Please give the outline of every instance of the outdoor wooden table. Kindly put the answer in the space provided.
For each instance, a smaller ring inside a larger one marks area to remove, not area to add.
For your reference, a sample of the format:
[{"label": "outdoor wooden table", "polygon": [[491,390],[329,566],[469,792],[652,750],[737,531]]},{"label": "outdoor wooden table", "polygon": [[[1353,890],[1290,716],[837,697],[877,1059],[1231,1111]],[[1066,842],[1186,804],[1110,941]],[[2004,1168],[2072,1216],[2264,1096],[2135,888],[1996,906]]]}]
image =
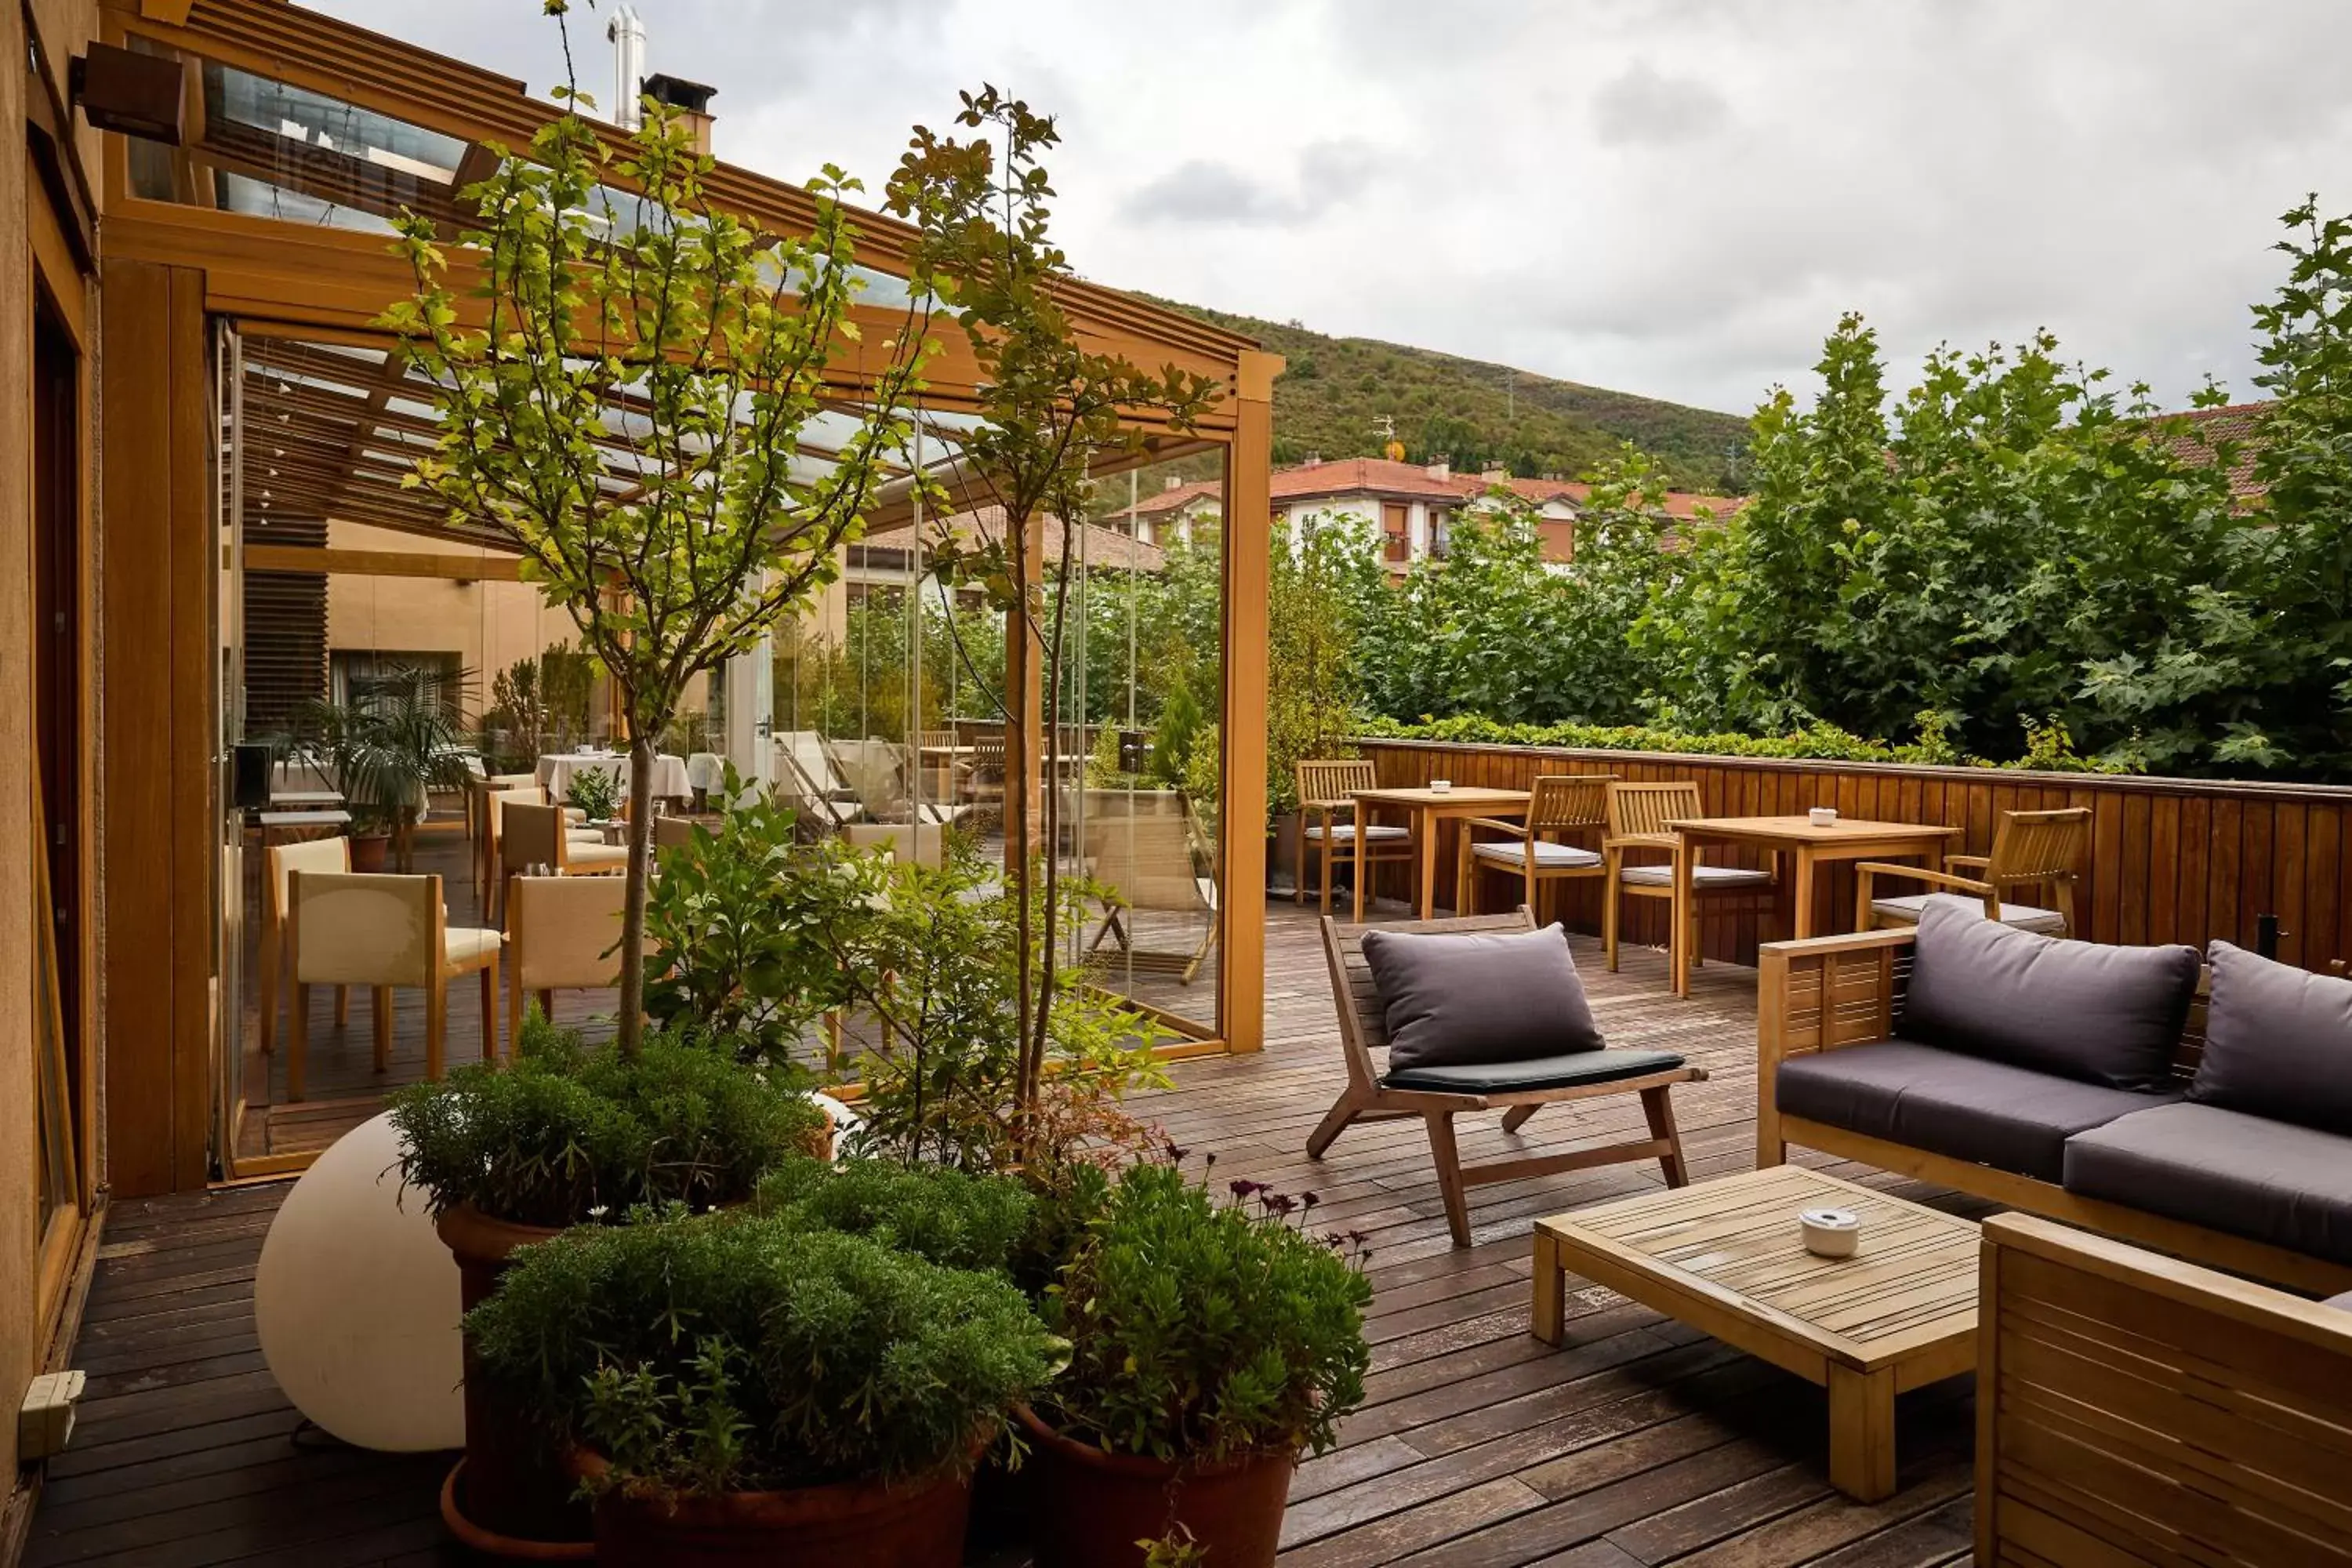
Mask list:
[{"label": "outdoor wooden table", "polygon": [[[1798,941],[1811,936],[1816,865],[1828,861],[1919,859],[1930,870],[1941,870],[1946,842],[1962,830],[1957,826],[1841,818],[1827,826],[1815,826],[1806,815],[1680,819],[1666,824],[1683,842],[1675,857],[1675,888],[1672,909],[1676,931],[1686,930],[1693,849],[1706,843],[1743,845],[1793,858],[1791,937]],[[1678,994],[1687,994],[1691,942],[1676,942],[1673,987]]]},{"label": "outdoor wooden table", "polygon": [[[1448,817],[1524,816],[1531,800],[1530,791],[1458,785],[1443,792],[1423,787],[1379,788],[1349,792],[1357,804],[1359,826],[1368,823],[1370,809],[1382,807],[1410,813],[1418,847],[1419,919],[1433,919],[1436,870],[1436,825]],[[1364,875],[1364,863],[1359,863],[1357,875]]]},{"label": "outdoor wooden table", "polygon": [[[1971,1221],[1803,1167],[1779,1165],[1606,1204],[1536,1221],[1531,1332],[1554,1345],[1564,1337],[1564,1274],[1580,1275],[1828,1389],[1831,1480],[1839,1490],[1863,1502],[1881,1500],[1895,1490],[1895,1400],[1898,1394],[1968,1372],[1976,1365],[1979,1226]],[[1849,1209],[1861,1220],[1860,1247],[1850,1258],[1821,1258],[1803,1247],[1798,1215],[1812,1206]]]}]

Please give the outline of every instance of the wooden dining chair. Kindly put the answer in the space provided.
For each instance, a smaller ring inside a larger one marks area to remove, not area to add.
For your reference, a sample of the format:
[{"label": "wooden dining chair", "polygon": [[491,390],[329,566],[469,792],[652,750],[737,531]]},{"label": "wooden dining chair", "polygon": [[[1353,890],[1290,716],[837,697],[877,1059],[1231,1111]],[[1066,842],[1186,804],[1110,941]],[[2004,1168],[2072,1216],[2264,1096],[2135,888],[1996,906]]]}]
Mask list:
[{"label": "wooden dining chair", "polygon": [[1336,857],[1350,866],[1354,921],[1362,921],[1370,868],[1385,860],[1417,865],[1418,858],[1412,831],[1402,825],[1370,823],[1351,792],[1374,788],[1378,783],[1375,764],[1369,759],[1303,760],[1297,764],[1296,776],[1301,817],[1293,901],[1304,902],[1307,858],[1311,847],[1320,865],[1319,911],[1328,915],[1330,910],[1332,865]]},{"label": "wooden dining chair", "polygon": [[[1980,898],[1987,918],[2020,929],[2063,937],[2074,935],[2074,888],[2089,845],[2092,813],[2086,806],[2001,813],[1990,856],[1947,856],[1943,873],[1897,863],[1859,861],[1856,866],[1857,930],[1916,925],[1927,900],[1939,890]],[[1928,884],[1929,892],[1895,897],[1880,896],[1876,885],[1889,877]],[[2037,889],[2037,902],[2011,901],[2013,894]],[[1950,871],[1953,866],[1975,870],[1973,878]]]},{"label": "wooden dining chair", "polygon": [[[1698,925],[1702,903],[1710,899],[1750,895],[1777,889],[1777,870],[1699,864],[1696,847],[1688,847],[1666,824],[1704,816],[1699,786],[1695,781],[1631,782],[1612,782],[1607,788],[1608,832],[1603,843],[1607,888],[1604,903],[1604,942],[1608,969],[1618,970],[1622,898],[1674,899],[1675,857],[1690,854],[1691,900],[1681,923],[1669,919],[1668,963],[1672,965],[1679,944],[1687,943],[1694,968],[1699,962]],[[1628,855],[1663,852],[1666,861],[1627,864]]]},{"label": "wooden dining chair", "polygon": [[482,853],[482,841],[487,831],[488,816],[487,798],[493,793],[537,786],[536,774],[527,773],[493,774],[480,773],[468,777],[467,826],[469,838],[475,848],[478,865],[488,863]]},{"label": "wooden dining chair", "polygon": [[[1457,847],[1456,912],[1475,915],[1478,873],[1488,868],[1508,872],[1520,880],[1522,901],[1542,917],[1541,893],[1546,885],[1573,879],[1597,879],[1606,874],[1604,857],[1597,850],[1562,841],[1568,836],[1604,833],[1608,826],[1607,792],[1615,775],[1546,774],[1534,779],[1526,822],[1472,816],[1462,821]],[[1500,836],[1482,840],[1476,836],[1481,832]]]},{"label": "wooden dining chair", "polygon": [[[1689,1179],[1669,1095],[1672,1085],[1706,1079],[1707,1072],[1672,1052],[1638,1049],[1588,1050],[1542,1062],[1413,1069],[1407,1083],[1391,1082],[1372,1052],[1387,1048],[1386,1011],[1360,946],[1366,931],[1423,932],[1528,931],[1537,928],[1532,913],[1524,906],[1510,914],[1377,926],[1341,925],[1327,914],[1320,925],[1339,1022],[1348,1083],[1307,1142],[1307,1154],[1318,1161],[1340,1133],[1356,1121],[1419,1118],[1425,1125],[1450,1234],[1456,1247],[1472,1246],[1466,1194],[1469,1185],[1527,1180],[1602,1164],[1656,1159],[1669,1187],[1682,1187]],[[1649,1136],[1551,1154],[1502,1159],[1467,1167],[1461,1163],[1453,1121],[1457,1115],[1501,1109],[1503,1132],[1515,1133],[1546,1104],[1628,1093],[1639,1095]]]},{"label": "wooden dining chair", "polygon": [[620,980],[618,954],[627,885],[619,877],[516,876],[509,880],[506,898],[508,923],[505,938],[508,1038],[518,1041],[526,997],[537,997],[542,1016],[551,1018],[555,990],[616,988]]},{"label": "wooden dining chair", "polygon": [[500,936],[494,929],[448,926],[441,876],[295,871],[289,873],[289,963],[295,987],[288,1063],[289,1100],[305,1099],[310,987],[315,984],[373,986],[374,1070],[388,1071],[392,1029],[392,990],[404,985],[421,988],[426,996],[425,1051],[427,1078],[437,1079],[443,1075],[446,1024],[446,983],[467,973],[480,974],[484,1059],[495,1059],[498,1038],[497,996]]},{"label": "wooden dining chair", "polygon": [[[499,775],[504,778],[520,777],[521,783],[502,784],[483,793],[481,826],[477,868],[478,889],[483,909],[489,907],[504,865],[501,845],[504,806],[510,804],[541,805],[551,805],[549,792],[530,775]],[[561,808],[566,826],[576,842],[602,843],[601,832],[585,827],[585,811],[565,805]]]},{"label": "wooden dining chair", "polygon": [[[259,1047],[264,1056],[274,1053],[283,976],[288,972],[286,944],[290,907],[290,875],[297,870],[334,873],[350,871],[350,839],[340,837],[270,846],[266,849],[267,861],[258,944]],[[338,1027],[348,1025],[349,987],[337,984],[334,996],[334,1019]]]},{"label": "wooden dining chair", "polygon": [[628,850],[625,845],[605,844],[600,833],[570,827],[556,806],[511,802],[503,805],[500,832],[500,867],[498,919],[503,924],[505,885],[514,877],[542,869],[554,876],[610,876],[625,874]]}]

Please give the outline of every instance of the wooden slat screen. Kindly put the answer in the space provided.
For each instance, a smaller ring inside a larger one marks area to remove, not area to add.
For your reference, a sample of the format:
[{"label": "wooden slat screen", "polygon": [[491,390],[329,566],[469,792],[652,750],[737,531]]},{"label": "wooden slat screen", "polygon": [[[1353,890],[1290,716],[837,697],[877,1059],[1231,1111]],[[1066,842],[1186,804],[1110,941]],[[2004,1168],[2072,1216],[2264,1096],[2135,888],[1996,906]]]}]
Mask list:
[{"label": "wooden slat screen", "polygon": [[[328,695],[328,579],[324,574],[247,570],[243,585],[247,733],[257,735],[285,731],[303,703]],[[265,537],[270,544],[323,548],[327,541],[326,522],[281,520],[272,522]]]},{"label": "wooden slat screen", "polygon": [[[2126,945],[2179,942],[2200,947],[2215,937],[2252,948],[2259,914],[2280,916],[2282,960],[2318,971],[2352,953],[2352,858],[2345,855],[2352,788],[1538,748],[1370,740],[1360,743],[1384,787],[1412,786],[1443,776],[1461,784],[1528,789],[1538,773],[1612,773],[1630,781],[1696,780],[1708,816],[1790,815],[1829,805],[1849,817],[1959,825],[1964,830],[1952,853],[1988,854],[2000,812],[2086,805],[2094,812],[2088,867],[2078,869],[2077,912],[2089,940]],[[1701,916],[1705,957],[1753,964],[1758,942],[1787,936],[1786,915],[1711,908]],[[1854,879],[1843,865],[1819,876],[1812,930],[1822,933],[1853,929]],[[1573,928],[1598,932],[1601,917],[1598,879],[1561,883],[1561,914]],[[1664,901],[1629,899],[1624,905],[1627,940],[1662,945],[1666,930]],[[1455,848],[1450,824],[1439,846],[1439,902],[1451,903]],[[1402,900],[1411,873],[1399,865],[1382,870],[1381,890]],[[1498,879],[1482,887],[1482,908],[1496,908],[1513,893]],[[1738,850],[1709,848],[1709,859],[1754,864]]]}]

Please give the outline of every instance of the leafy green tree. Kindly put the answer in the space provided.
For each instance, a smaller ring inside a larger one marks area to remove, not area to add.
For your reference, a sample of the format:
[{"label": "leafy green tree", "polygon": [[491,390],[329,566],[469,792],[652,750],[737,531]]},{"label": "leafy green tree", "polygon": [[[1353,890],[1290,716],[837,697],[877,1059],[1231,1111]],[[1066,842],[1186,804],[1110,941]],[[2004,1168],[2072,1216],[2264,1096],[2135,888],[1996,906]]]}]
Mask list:
[{"label": "leafy green tree", "polygon": [[[1059,789],[1046,789],[1033,807],[1039,762],[1029,751],[1033,689],[1059,695],[1069,654],[1076,525],[1092,514],[1092,471],[1136,459],[1144,440],[1131,416],[1150,409],[1181,432],[1219,395],[1208,379],[1171,365],[1158,374],[1081,343],[1059,296],[1074,269],[1050,234],[1052,187],[1040,156],[1059,141],[1052,121],[990,86],[965,95],[957,125],[978,133],[963,140],[919,126],[888,185],[887,210],[918,226],[919,273],[970,339],[977,365],[980,424],[958,437],[970,469],[1003,511],[997,534],[940,548],[935,567],[943,580],[980,583],[1010,621],[1001,710],[1007,736],[1008,855],[1016,884],[1020,1107],[1034,1108],[1049,1052],[1065,905],[1058,894]],[[1043,519],[1067,519],[1057,561],[1045,561]],[[1062,726],[1044,723],[1047,777],[1058,764]]]},{"label": "leafy green tree", "polygon": [[[404,213],[397,244],[415,271],[415,295],[385,313],[410,361],[434,383],[437,441],[409,479],[448,503],[452,515],[491,526],[520,552],[526,575],[572,618],[583,644],[612,680],[629,727],[632,809],[622,955],[621,1042],[632,1051],[643,1029],[643,958],[656,743],[695,678],[744,651],[835,577],[840,546],[856,537],[911,427],[906,411],[927,353],[928,289],[919,269],[903,321],[888,342],[859,348],[855,230],[841,198],[859,186],[831,165],[811,184],[817,216],[808,236],[768,234],[710,202],[704,183],[712,166],[677,114],[646,100],[643,125],[617,153],[563,89],[564,110],[464,194],[478,220],[460,235],[470,271],[457,272],[432,218]],[[864,404],[821,472],[799,458],[802,437],[833,395],[824,381],[845,351],[859,353]]]}]

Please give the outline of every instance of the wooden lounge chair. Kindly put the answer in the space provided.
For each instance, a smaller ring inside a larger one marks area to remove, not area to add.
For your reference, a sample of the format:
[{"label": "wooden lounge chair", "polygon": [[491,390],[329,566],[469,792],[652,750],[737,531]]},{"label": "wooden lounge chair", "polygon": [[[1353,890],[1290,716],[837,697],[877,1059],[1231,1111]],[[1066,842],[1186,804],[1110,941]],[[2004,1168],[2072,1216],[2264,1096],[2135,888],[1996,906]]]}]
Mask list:
[{"label": "wooden lounge chair", "polygon": [[[1690,853],[1690,903],[1680,924],[1669,919],[1669,969],[1678,946],[1687,942],[1693,968],[1699,963],[1698,925],[1702,903],[1712,898],[1776,892],[1777,871],[1696,863],[1696,852],[1665,824],[1705,816],[1696,782],[1637,783],[1620,781],[1608,784],[1609,830],[1603,843],[1607,884],[1604,904],[1604,943],[1608,970],[1618,971],[1622,898],[1675,899],[1675,857]],[[1664,852],[1666,863],[1626,864],[1628,853]]]},{"label": "wooden lounge chair", "polygon": [[1305,901],[1307,856],[1312,847],[1320,862],[1319,911],[1329,914],[1332,865],[1335,856],[1351,867],[1354,920],[1363,920],[1368,868],[1385,859],[1417,865],[1418,854],[1412,829],[1399,825],[1370,823],[1359,808],[1352,791],[1377,787],[1376,766],[1370,759],[1302,761],[1296,766],[1301,820],[1293,901]]},{"label": "wooden lounge chair", "polygon": [[[1498,818],[1473,817],[1462,821],[1458,844],[1456,911],[1465,916],[1476,914],[1477,875],[1486,869],[1508,872],[1521,880],[1523,902],[1542,919],[1541,893],[1546,885],[1570,879],[1599,879],[1606,874],[1605,858],[1598,851],[1561,841],[1565,835],[1600,833],[1607,828],[1607,791],[1615,775],[1548,774],[1535,778],[1525,824]],[[1479,840],[1481,831],[1501,837]]]},{"label": "wooden lounge chair", "polygon": [[[1857,930],[1916,925],[1927,899],[1937,889],[1982,898],[1987,918],[2018,928],[2054,936],[2072,936],[2075,930],[2074,893],[2076,878],[2089,843],[2092,813],[2087,806],[2040,811],[2001,813],[1990,856],[1947,856],[1945,866],[1974,868],[1974,878],[1899,864],[1865,861],[1857,863]],[[1889,877],[1928,884],[1931,892],[1900,897],[1881,896],[1876,881]],[[2046,902],[2011,901],[2013,892],[2031,888]]]},{"label": "wooden lounge chair", "polygon": [[[1524,907],[1510,914],[1380,926],[1341,925],[1327,915],[1320,924],[1339,1018],[1349,1084],[1307,1142],[1308,1157],[1318,1159],[1344,1130],[1357,1121],[1419,1117],[1425,1122],[1452,1239],[1458,1247],[1472,1245],[1465,1188],[1472,1185],[1528,1179],[1605,1164],[1656,1158],[1669,1186],[1683,1186],[1688,1177],[1668,1092],[1675,1083],[1704,1080],[1707,1073],[1666,1052],[1582,1052],[1576,1069],[1549,1082],[1504,1089],[1444,1090],[1390,1087],[1371,1053],[1387,1046],[1386,1014],[1360,946],[1364,931],[1523,931],[1537,929],[1531,912]],[[1646,1138],[1558,1153],[1501,1160],[1465,1168],[1459,1157],[1452,1120],[1460,1114],[1502,1109],[1504,1131],[1515,1132],[1547,1104],[1625,1093],[1640,1095],[1650,1135]],[[1421,1069],[1423,1075],[1449,1070],[1475,1079],[1480,1068]]]},{"label": "wooden lounge chair", "polygon": [[774,740],[774,783],[804,815],[831,832],[864,816],[864,807],[858,795],[843,775],[837,761],[819,731],[784,731]]},{"label": "wooden lounge chair", "polygon": [[[1088,874],[1107,890],[1103,921],[1087,947],[1090,955],[1108,938],[1115,938],[1128,961],[1139,967],[1155,966],[1174,969],[1181,984],[1192,983],[1220,935],[1221,921],[1215,880],[1200,874],[1191,818],[1185,816],[1142,814],[1087,822],[1085,832]],[[1132,921],[1139,910],[1190,916],[1201,922],[1201,940],[1187,952],[1163,952],[1143,949],[1136,942]]]}]

